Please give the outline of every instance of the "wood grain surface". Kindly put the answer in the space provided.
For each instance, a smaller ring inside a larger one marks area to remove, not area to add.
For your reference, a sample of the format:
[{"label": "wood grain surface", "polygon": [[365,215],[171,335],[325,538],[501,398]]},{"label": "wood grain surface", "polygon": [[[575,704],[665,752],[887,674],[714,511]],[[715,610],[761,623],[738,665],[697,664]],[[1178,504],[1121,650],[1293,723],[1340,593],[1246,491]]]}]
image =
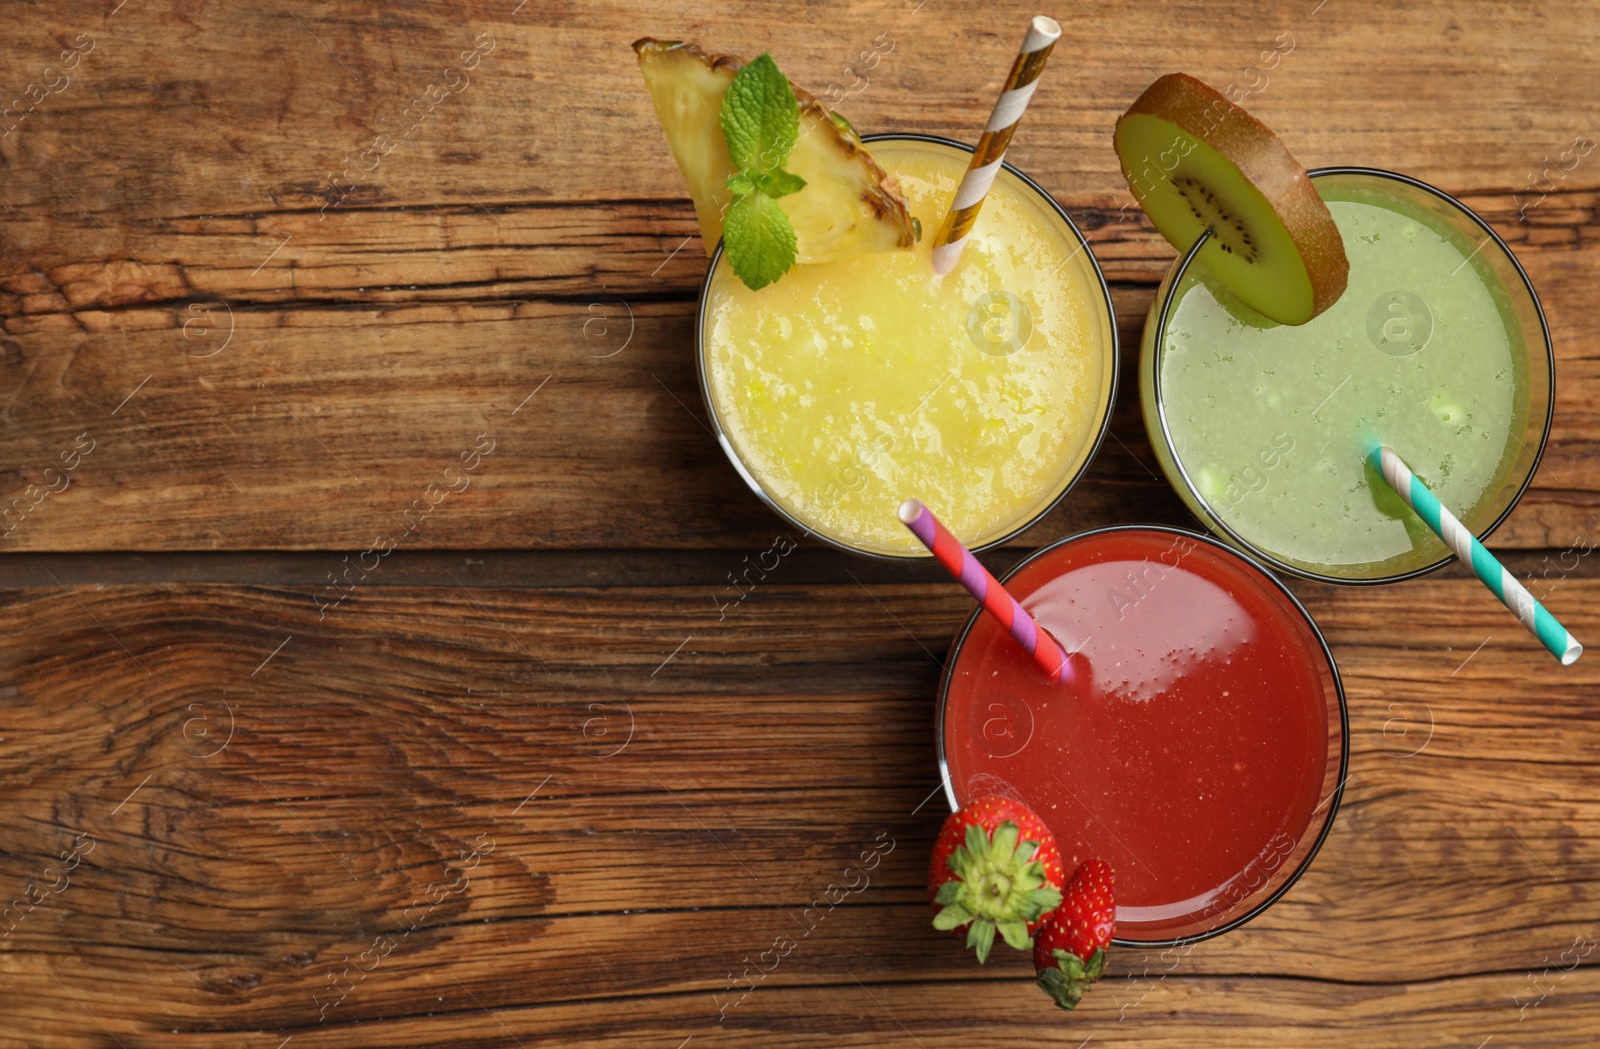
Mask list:
[{"label": "wood grain surface", "polygon": [[[480,431],[503,436],[504,451],[428,539],[447,547],[699,547],[756,541],[771,519],[707,438],[692,356],[694,300],[705,267],[692,211],[626,44],[642,34],[682,36],[745,55],[773,46],[797,83],[855,90],[842,106],[859,128],[969,136],[1004,74],[1023,8],[944,4],[820,4],[806,9],[804,29],[773,40],[773,10],[762,4],[633,5],[499,4],[325,4],[297,12],[281,4],[131,3],[113,17],[22,4],[6,48],[18,90],[80,33],[93,39],[71,82],[0,138],[0,325],[9,390],[5,487],[19,495],[79,432],[100,440],[92,468],[3,541],[15,550],[360,548]],[[1109,145],[1113,118],[1158,73],[1181,67],[1218,85],[1241,84],[1259,51],[1286,33],[1295,45],[1249,102],[1309,165],[1360,164],[1401,170],[1463,195],[1521,254],[1548,311],[1561,370],[1553,442],[1533,491],[1497,539],[1504,547],[1566,546],[1600,503],[1593,390],[1600,357],[1592,316],[1600,152],[1567,171],[1559,155],[1582,135],[1598,142],[1600,22],[1584,0],[1502,12],[1479,3],[1419,4],[1395,12],[1334,0],[1269,5],[1162,4],[1159,11],[1062,10],[1070,30],[1010,154],[1082,224],[1113,285],[1125,360],[1115,439],[1065,508],[1020,541],[1036,545],[1095,523],[1179,512],[1151,463],[1137,409],[1134,352],[1145,311],[1173,252],[1133,210]],[[482,33],[494,46],[423,121],[402,115]],[[843,69],[879,36],[895,43],[859,88]],[[397,136],[388,155],[363,154],[381,133]]]},{"label": "wood grain surface", "polygon": [[[1182,952],[1117,951],[1112,976],[1068,1019],[1037,1000],[1020,957],[979,968],[927,924],[924,857],[942,815],[931,734],[938,659],[969,607],[948,585],[791,585],[778,578],[720,620],[710,587],[507,588],[464,574],[459,586],[375,588],[322,617],[308,589],[211,585],[45,588],[7,593],[0,624],[13,639],[3,656],[6,805],[0,880],[17,897],[1,954],[16,1030],[56,1031],[60,1044],[93,1044],[101,1023],[125,1044],[279,1045],[515,1044],[969,1044],[983,1035],[1014,1044],[1172,1044],[1193,1023],[1237,1026],[1235,1045],[1476,1044],[1491,1035],[1550,1046],[1592,1022],[1595,982],[1587,966],[1529,981],[1575,942],[1600,938],[1592,904],[1600,875],[1600,779],[1587,712],[1600,672],[1583,662],[1559,677],[1462,578],[1368,591],[1302,586],[1340,661],[1348,688],[1352,755],[1344,809],[1320,857],[1287,897],[1246,928]],[[1571,581],[1572,630],[1600,630],[1600,581]],[[728,984],[783,934],[802,944],[753,987]],[[836,907],[806,908],[844,883],[855,886]],[[1507,698],[1530,678],[1550,682],[1537,697]]]},{"label": "wood grain surface", "polygon": [[[978,967],[927,925],[925,855],[942,815],[932,727],[939,662],[971,605],[932,571],[868,564],[805,543],[731,610],[726,577],[784,528],[742,485],[707,431],[693,363],[694,309],[706,253],[627,43],[651,34],[751,56],[768,49],[799,84],[849,91],[841,108],[861,130],[974,136],[1033,8],[1006,2],[663,3],[99,0],[8,4],[0,53],[0,497],[34,497],[0,550],[0,1047],[405,1047],[1036,1046],[1573,1047],[1600,1031],[1599,663],[1559,669],[1460,567],[1384,589],[1295,585],[1333,644],[1349,694],[1352,763],[1343,807],[1320,856],[1287,896],[1247,927],[1184,951],[1114,953],[1110,974],[1071,1017],[1049,1008],[1018,957]],[[988,561],[998,568],[1052,538],[1116,521],[1192,523],[1154,465],[1138,412],[1134,347],[1171,250],[1133,210],[1110,148],[1111,122],[1155,75],[1179,68],[1220,86],[1259,84],[1247,103],[1309,164],[1390,167],[1455,192],[1513,246],[1541,295],[1559,359],[1556,416],[1543,468],[1494,542],[1581,639],[1600,632],[1600,572],[1585,555],[1600,524],[1600,338],[1591,319],[1600,278],[1600,151],[1563,167],[1575,141],[1600,142],[1600,14],[1587,0],[1121,4],[1077,0],[1053,12],[1067,29],[1009,157],[1059,199],[1089,237],[1113,289],[1124,375],[1110,438],[1067,504]],[[381,533],[401,540],[354,589],[330,584]],[[1254,56],[1282,39],[1295,46],[1261,83]],[[868,78],[847,71],[862,49],[894,41]],[[798,945],[763,977],[757,959],[784,935]],[[426,516],[406,512],[431,489],[449,491]],[[70,486],[35,490],[71,459]]]}]

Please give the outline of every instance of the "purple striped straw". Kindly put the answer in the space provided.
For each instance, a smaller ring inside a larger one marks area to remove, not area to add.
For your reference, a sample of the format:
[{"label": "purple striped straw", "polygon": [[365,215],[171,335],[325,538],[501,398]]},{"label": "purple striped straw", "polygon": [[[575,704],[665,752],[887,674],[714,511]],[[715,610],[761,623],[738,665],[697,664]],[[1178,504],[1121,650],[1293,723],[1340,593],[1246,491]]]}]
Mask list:
[{"label": "purple striped straw", "polygon": [[937,559],[1010,634],[1052,680],[1070,683],[1073,675],[1067,655],[1047,630],[1040,629],[1035,620],[1016,600],[939,521],[918,499],[908,499],[899,508],[898,517],[934,555]]}]

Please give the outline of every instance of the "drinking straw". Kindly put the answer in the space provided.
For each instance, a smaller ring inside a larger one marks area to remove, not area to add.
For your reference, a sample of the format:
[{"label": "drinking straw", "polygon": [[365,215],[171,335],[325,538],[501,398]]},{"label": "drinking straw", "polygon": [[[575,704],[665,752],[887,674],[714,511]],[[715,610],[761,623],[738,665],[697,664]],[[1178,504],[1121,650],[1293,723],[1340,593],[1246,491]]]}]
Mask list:
[{"label": "drinking straw", "polygon": [[1040,628],[1033,618],[919,500],[909,498],[898,508],[898,517],[934,555],[937,559],[1010,634],[1053,681],[1071,682],[1072,671],[1066,654],[1048,632]]},{"label": "drinking straw", "polygon": [[948,274],[956,264],[988,191],[1001,167],[1009,142],[1031,98],[1052,48],[1061,34],[1061,26],[1054,19],[1041,15],[1033,18],[1002,92],[997,100],[952,203],[933,242],[933,263],[936,274]]},{"label": "drinking straw", "polygon": [[1413,473],[1391,448],[1378,443],[1368,453],[1368,460],[1385,481],[1477,576],[1519,619],[1563,665],[1571,665],[1582,655],[1583,647],[1516,579]]}]

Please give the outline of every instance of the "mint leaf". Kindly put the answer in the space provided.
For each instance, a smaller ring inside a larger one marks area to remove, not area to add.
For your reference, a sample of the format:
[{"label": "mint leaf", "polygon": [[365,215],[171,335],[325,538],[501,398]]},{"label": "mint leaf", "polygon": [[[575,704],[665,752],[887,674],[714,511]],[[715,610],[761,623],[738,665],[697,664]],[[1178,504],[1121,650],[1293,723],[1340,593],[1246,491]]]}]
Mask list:
[{"label": "mint leaf", "polygon": [[733,199],[723,218],[723,248],[736,275],[754,291],[779,279],[796,262],[796,231],[776,200],[805,188],[806,181],[783,167],[799,136],[799,109],[793,90],[769,54],[763,53],[738,71],[723,100],[719,120],[735,171],[725,181]]},{"label": "mint leaf", "polygon": [[802,177],[781,169],[773,171],[759,171],[751,175],[743,172],[733,178],[748,177],[755,189],[774,199],[794,193],[805,187],[806,183]]},{"label": "mint leaf", "polygon": [[772,171],[755,171],[747,170],[737,171],[728,177],[725,184],[735,198],[759,191],[774,199],[794,193],[805,187],[806,183],[802,177],[780,169]]},{"label": "mint leaf", "polygon": [[792,89],[769,53],[763,53],[740,70],[727,90],[720,113],[720,122],[735,169],[779,170],[798,137],[798,104]]},{"label": "mint leaf", "polygon": [[752,192],[735,200],[728,208],[723,222],[723,247],[736,275],[752,290],[758,290],[777,280],[794,264],[796,253],[796,234],[787,216],[774,199],[761,192]]}]

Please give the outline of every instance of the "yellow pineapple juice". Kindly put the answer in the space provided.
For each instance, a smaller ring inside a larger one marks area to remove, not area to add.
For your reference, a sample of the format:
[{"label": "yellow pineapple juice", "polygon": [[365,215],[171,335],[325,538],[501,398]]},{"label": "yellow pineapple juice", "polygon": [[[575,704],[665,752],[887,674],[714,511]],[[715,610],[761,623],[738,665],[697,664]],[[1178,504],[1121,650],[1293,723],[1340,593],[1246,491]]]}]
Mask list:
[{"label": "yellow pineapple juice", "polygon": [[969,547],[996,543],[1025,528],[1055,504],[1086,466],[1105,428],[1116,377],[1116,335],[1106,287],[1085,241],[1046,195],[1007,170],[996,179],[955,271],[935,277],[928,246],[971,156],[953,143],[895,136],[867,143],[875,159],[899,180],[907,204],[924,232],[914,248],[795,267],[775,283],[751,292],[718,255],[701,306],[701,366],[707,401],[731,456],[758,492],[812,533],[856,552],[895,557],[926,556],[926,551],[895,516],[904,498],[919,497]]}]

